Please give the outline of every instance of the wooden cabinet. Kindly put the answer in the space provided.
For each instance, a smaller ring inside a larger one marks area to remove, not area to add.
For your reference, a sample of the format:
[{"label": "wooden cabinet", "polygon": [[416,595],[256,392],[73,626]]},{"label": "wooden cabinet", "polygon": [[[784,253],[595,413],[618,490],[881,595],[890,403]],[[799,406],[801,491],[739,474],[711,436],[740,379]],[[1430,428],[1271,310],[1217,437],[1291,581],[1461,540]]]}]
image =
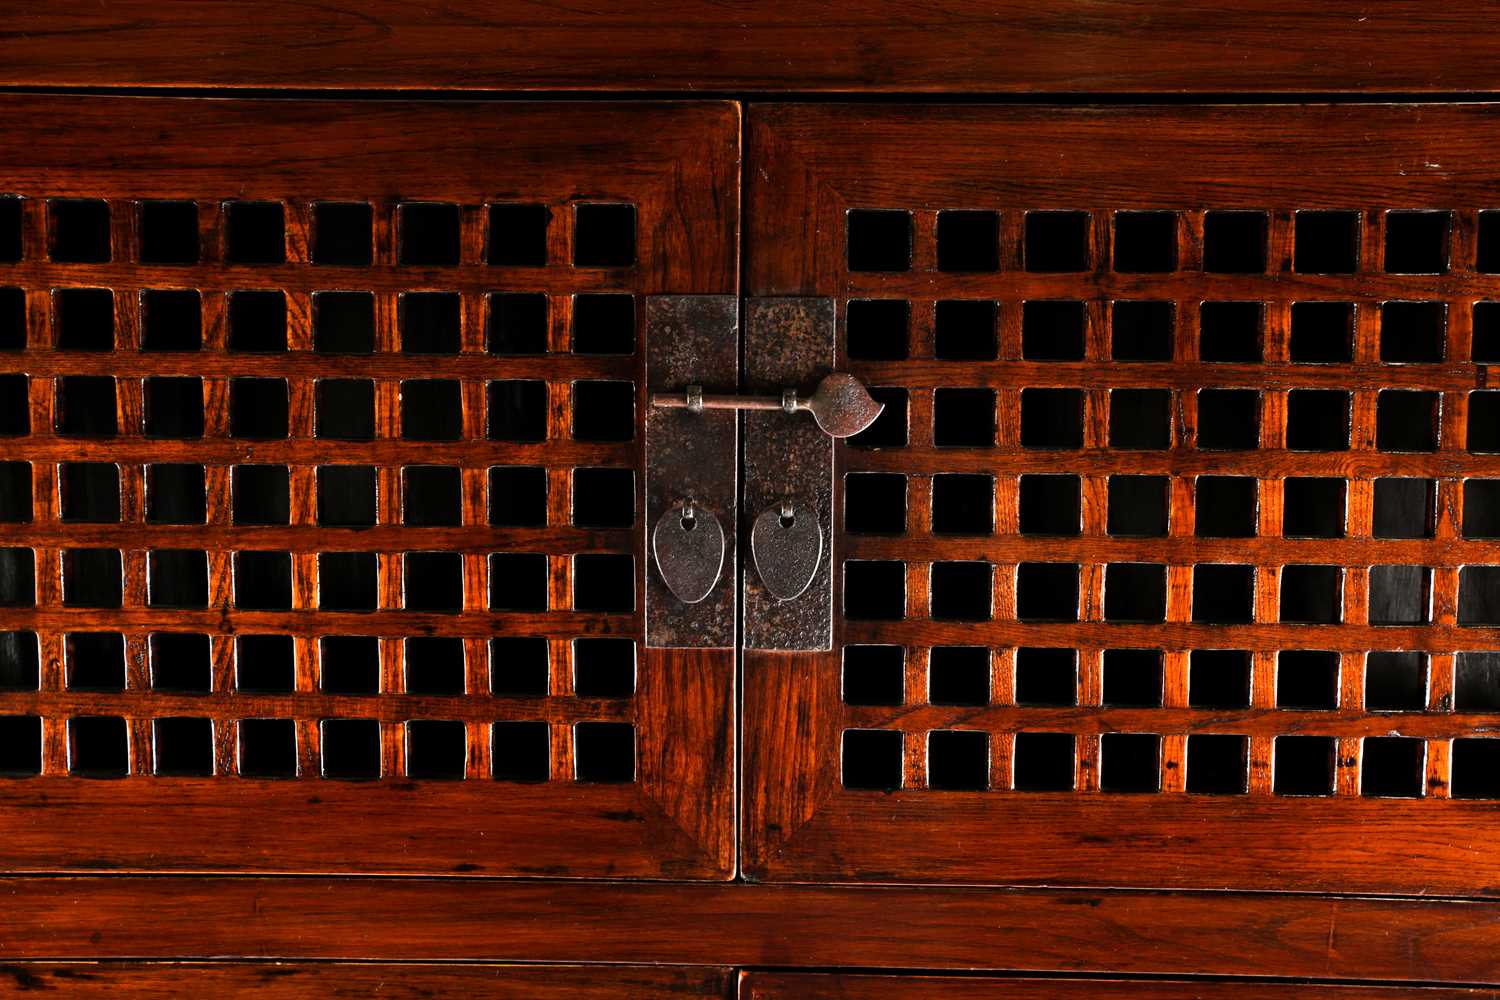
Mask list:
[{"label": "wooden cabinet", "polygon": [[[920,10],[861,0],[832,11],[784,4],[399,4],[241,5],[105,0],[84,10],[9,4],[0,83],[0,955],[16,988],[160,994],[742,997],[751,1000],[1134,997],[1219,1000],[1488,997],[1500,979],[1500,395],[1487,378],[1500,353],[1500,118],[1479,96],[1499,91],[1489,9],[1348,4],[952,4]],[[880,414],[848,437],[822,404],[858,410],[866,388]]]}]

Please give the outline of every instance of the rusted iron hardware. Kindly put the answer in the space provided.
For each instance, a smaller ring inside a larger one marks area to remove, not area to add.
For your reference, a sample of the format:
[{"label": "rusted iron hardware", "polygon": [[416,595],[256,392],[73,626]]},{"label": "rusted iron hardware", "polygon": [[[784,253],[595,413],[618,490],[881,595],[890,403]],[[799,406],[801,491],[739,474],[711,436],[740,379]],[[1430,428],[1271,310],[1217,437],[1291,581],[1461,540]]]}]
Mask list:
[{"label": "rusted iron hardware", "polygon": [[752,559],[766,589],[780,601],[790,601],[800,596],[808,589],[821,562],[824,540],[815,510],[799,508],[789,500],[779,507],[765,510],[755,520],[751,534]]},{"label": "rusted iron hardware", "polygon": [[[728,648],[734,645],[737,500],[737,417],[729,410],[706,413],[652,406],[645,413],[645,633],[648,647]],[[738,299],[734,296],[662,296],[646,298],[645,377],[647,393],[684,393],[686,385],[703,385],[720,392],[733,392],[738,382]]]},{"label": "rusted iron hardware", "polygon": [[[646,552],[646,625],[648,646],[725,647],[734,642],[737,517],[736,496],[737,411],[745,411],[745,504],[756,516],[748,533],[753,566],[742,582],[747,648],[792,651],[832,648],[832,570],[833,440],[853,436],[870,425],[884,409],[854,376],[834,370],[834,308],[831,300],[818,298],[754,299],[747,300],[745,370],[746,394],[738,394],[738,319],[735,299],[721,296],[656,296],[648,299],[646,342]],[[806,410],[814,420],[788,419]]]},{"label": "rusted iron hardware", "polygon": [[690,499],[660,516],[652,532],[651,545],[652,557],[666,585],[679,600],[687,604],[695,604],[704,600],[720,578],[726,549],[726,538],[722,525],[712,512],[699,507]]},{"label": "rusted iron hardware", "polygon": [[[760,298],[747,300],[745,381],[748,392],[760,394],[745,416],[744,508],[755,515],[749,538],[754,566],[743,574],[744,641],[747,648],[763,650],[824,650],[832,648],[832,569],[833,439],[857,433],[875,419],[881,408],[856,379],[833,371],[835,315],[831,298]],[[815,421],[788,418],[784,411],[811,410]],[[817,388],[805,399],[800,392],[813,385]]]},{"label": "rusted iron hardware", "polygon": [[780,411],[790,414],[804,411],[811,412],[819,427],[833,438],[847,438],[869,427],[885,408],[873,399],[860,381],[848,373],[834,372],[825,376],[809,398],[800,398],[795,388],[785,388],[779,398],[770,396],[704,395],[702,385],[689,385],[683,394],[653,393],[650,401],[653,407],[681,408],[696,413],[712,410],[737,410]]}]

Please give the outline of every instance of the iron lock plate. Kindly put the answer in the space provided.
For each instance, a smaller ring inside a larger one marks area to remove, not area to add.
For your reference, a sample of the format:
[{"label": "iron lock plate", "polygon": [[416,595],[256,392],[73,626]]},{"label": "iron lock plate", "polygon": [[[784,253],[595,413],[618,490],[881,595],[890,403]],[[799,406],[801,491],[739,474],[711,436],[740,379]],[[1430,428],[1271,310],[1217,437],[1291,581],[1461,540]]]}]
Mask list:
[{"label": "iron lock plate", "polygon": [[[647,406],[645,416],[644,616],[647,647],[729,648],[735,644],[735,582],[737,575],[737,420],[734,411],[694,412]],[[655,295],[646,298],[645,343],[645,376],[647,400],[653,392],[682,392],[690,385],[702,385],[717,391],[732,392],[737,388],[739,364],[738,297],[729,295]],[[723,544],[717,576],[701,598],[691,602],[681,599],[663,578],[653,543],[657,528],[672,529],[686,503],[697,516],[699,530],[709,530],[709,514],[722,531]]]},{"label": "iron lock plate", "polygon": [[[804,516],[815,516],[820,541],[810,582],[797,596],[782,600],[770,591],[754,564],[746,567],[743,580],[744,640],[746,648],[760,650],[817,651],[832,649],[833,438],[806,416],[794,418],[778,412],[750,411],[745,413],[744,496],[747,525],[789,504]],[[746,301],[745,389],[752,393],[779,393],[790,387],[806,392],[832,371],[835,359],[835,311],[831,298],[753,298]]]},{"label": "iron lock plate", "polygon": [[[744,610],[743,644],[755,650],[820,651],[832,648],[833,435],[846,436],[880,411],[856,380],[833,373],[835,314],[831,298],[759,298],[746,301],[744,390],[757,396],[738,396],[738,301],[732,296],[654,296],[646,300],[645,516],[645,613],[647,646],[709,648],[734,645],[737,607]],[[738,500],[739,416],[735,407],[744,409],[743,524]],[[739,581],[738,542],[744,533],[754,553]]]}]

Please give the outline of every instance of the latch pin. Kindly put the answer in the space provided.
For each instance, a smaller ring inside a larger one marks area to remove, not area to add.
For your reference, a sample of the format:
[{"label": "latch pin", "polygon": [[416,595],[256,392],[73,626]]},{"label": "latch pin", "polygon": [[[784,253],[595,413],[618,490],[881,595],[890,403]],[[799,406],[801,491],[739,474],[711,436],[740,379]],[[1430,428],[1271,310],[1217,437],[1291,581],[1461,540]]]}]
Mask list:
[{"label": "latch pin", "polygon": [[694,413],[710,410],[737,410],[782,411],[790,414],[802,411],[811,412],[819,427],[833,438],[847,438],[869,427],[884,409],[884,405],[874,400],[861,382],[855,376],[842,372],[833,372],[823,378],[809,399],[801,399],[795,389],[785,389],[780,397],[704,394],[701,385],[688,385],[683,393],[655,392],[650,397],[651,406],[667,408],[684,408]]}]

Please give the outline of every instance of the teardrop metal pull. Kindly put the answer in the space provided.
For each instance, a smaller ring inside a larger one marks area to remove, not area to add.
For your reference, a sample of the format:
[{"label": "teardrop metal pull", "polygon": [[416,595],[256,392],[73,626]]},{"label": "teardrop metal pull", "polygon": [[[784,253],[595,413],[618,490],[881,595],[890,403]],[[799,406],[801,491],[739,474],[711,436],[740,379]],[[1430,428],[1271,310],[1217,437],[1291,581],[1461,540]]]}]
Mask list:
[{"label": "teardrop metal pull", "polygon": [[717,516],[710,511],[688,502],[667,510],[656,523],[652,535],[652,553],[659,573],[673,595],[686,604],[695,604],[704,600],[713,589],[721,575],[726,549],[725,534]]},{"label": "teardrop metal pull", "polygon": [[751,553],[758,572],[767,590],[779,600],[794,600],[808,589],[821,563],[823,537],[816,513],[808,507],[785,503],[780,506],[767,509],[757,517],[751,532]]}]

